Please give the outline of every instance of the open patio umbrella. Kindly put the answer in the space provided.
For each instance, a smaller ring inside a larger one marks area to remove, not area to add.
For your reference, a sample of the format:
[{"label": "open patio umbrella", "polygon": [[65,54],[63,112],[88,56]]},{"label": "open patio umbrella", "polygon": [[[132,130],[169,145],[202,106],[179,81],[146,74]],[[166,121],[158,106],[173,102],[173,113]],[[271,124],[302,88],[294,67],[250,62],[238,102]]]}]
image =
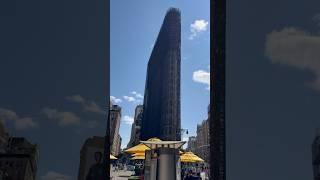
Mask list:
[{"label": "open patio umbrella", "polygon": [[138,152],[140,153],[136,153],[131,156],[145,156],[145,153],[143,152]]},{"label": "open patio umbrella", "polygon": [[134,156],[134,157],[130,159],[132,160],[144,160],[145,158],[145,156]]},{"label": "open patio umbrella", "polygon": [[[145,145],[141,143],[133,147],[126,150],[124,151],[131,154],[139,153],[143,153],[147,150],[150,150],[150,148]],[[158,138],[151,138],[149,139],[147,140],[149,141],[162,141]]]},{"label": "open patio umbrella", "polygon": [[195,160],[198,162],[204,162],[204,160],[197,156],[196,158],[195,156]]},{"label": "open patio umbrella", "polygon": [[188,159],[190,159],[195,162],[203,162],[205,161],[193,153],[189,151],[190,152],[187,152],[181,155],[180,157],[183,156],[184,157],[188,157]]},{"label": "open patio umbrella", "polygon": [[111,154],[110,155],[110,159],[112,160],[116,160],[117,158]]},{"label": "open patio umbrella", "polygon": [[[134,154],[132,155],[134,156],[145,156],[145,152],[138,152]],[[180,155],[184,153],[185,152],[179,151],[179,153]]]},{"label": "open patio umbrella", "polygon": [[195,163],[196,161],[190,156],[184,154],[180,156],[180,161],[185,163],[190,162],[191,163]]}]

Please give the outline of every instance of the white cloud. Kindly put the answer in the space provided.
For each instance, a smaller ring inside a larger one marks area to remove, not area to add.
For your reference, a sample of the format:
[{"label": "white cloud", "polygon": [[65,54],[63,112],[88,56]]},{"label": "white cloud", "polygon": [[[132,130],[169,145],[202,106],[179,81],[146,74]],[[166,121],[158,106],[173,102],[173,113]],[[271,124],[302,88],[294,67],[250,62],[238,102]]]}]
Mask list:
[{"label": "white cloud", "polygon": [[80,122],[80,118],[75,114],[71,112],[60,112],[55,109],[49,108],[44,108],[42,112],[46,115],[48,119],[50,119],[58,121],[58,125],[62,127],[74,125],[78,125]]},{"label": "white cloud", "polygon": [[96,102],[90,101],[90,102],[88,101],[87,103],[83,105],[84,110],[88,112],[90,112],[104,114],[105,112],[102,108],[95,103]]},{"label": "white cloud", "polygon": [[121,149],[125,149],[127,146],[128,142],[126,142],[122,139],[123,144],[122,142],[121,145]]},{"label": "white cloud", "polygon": [[85,103],[86,100],[81,96],[79,95],[74,95],[66,97],[66,99],[72,102],[81,103]]},{"label": "white cloud", "polygon": [[117,104],[122,102],[123,101],[119,98],[114,97],[116,96],[110,96],[110,99],[112,103],[116,103]]},{"label": "white cloud", "polygon": [[134,122],[134,118],[130,116],[126,115],[122,118],[122,122],[126,124],[130,125]]},{"label": "white cloud", "polygon": [[136,91],[131,91],[129,94],[131,95],[124,95],[123,98],[124,99],[129,102],[136,103],[141,103],[143,99],[143,95],[139,93]]},{"label": "white cloud", "polygon": [[2,123],[13,122],[17,130],[22,130],[30,128],[34,128],[38,127],[38,123],[37,123],[30,117],[19,117],[16,112],[13,111],[8,109],[0,108],[0,120]]},{"label": "white cloud", "polygon": [[130,102],[134,102],[136,99],[134,97],[130,96],[123,96],[124,99]]},{"label": "white cloud", "polygon": [[272,63],[277,64],[282,64],[294,67],[302,70],[306,70],[312,72],[315,76],[314,82],[308,82],[308,85],[310,85],[314,88],[320,90],[320,59],[319,61],[320,53],[320,35],[316,34],[312,35],[312,34],[294,27],[288,27],[290,28],[285,28],[279,31],[274,31],[268,34],[266,38],[266,43],[265,52],[266,56],[270,59]]},{"label": "white cloud", "polygon": [[190,26],[191,35],[189,37],[190,40],[192,40],[200,33],[206,31],[208,26],[209,22],[202,19],[200,20],[195,20]]},{"label": "white cloud", "polygon": [[32,118],[27,117],[25,118],[21,118],[15,121],[15,125],[16,129],[21,130],[25,129],[38,127],[38,124],[35,122],[34,122]]},{"label": "white cloud", "polygon": [[98,121],[88,121],[87,123],[87,127],[90,128],[94,128],[98,126]]},{"label": "white cloud", "polygon": [[198,70],[194,72],[193,73],[193,81],[204,84],[208,85],[207,90],[211,89],[210,88],[210,72],[203,70]]},{"label": "white cloud", "polygon": [[187,141],[186,142],[188,141],[188,137],[183,137],[183,141]]},{"label": "white cloud", "polygon": [[190,25],[191,29],[197,32],[205,31],[207,30],[208,22],[209,21],[201,20],[195,20],[194,23],[193,23]]},{"label": "white cloud", "polygon": [[8,109],[0,108],[0,119],[4,121],[18,119],[18,114],[17,116],[16,112],[13,111]]},{"label": "white cloud", "polygon": [[41,180],[70,180],[73,178],[70,176],[66,175],[52,171],[47,172],[44,176],[41,176]]},{"label": "white cloud", "polygon": [[136,97],[142,99],[143,99],[143,96],[141,94],[137,94]]},{"label": "white cloud", "polygon": [[139,99],[143,99],[143,95],[139,93],[135,92],[137,91],[132,91],[131,94],[135,95],[135,97]]},{"label": "white cloud", "polygon": [[320,13],[316,14],[313,18],[314,21],[316,21],[317,25],[320,26]]},{"label": "white cloud", "polygon": [[93,101],[86,100],[86,99],[79,95],[74,95],[66,97],[66,99],[72,102],[78,103],[82,105],[84,111],[89,112],[97,113],[102,114],[106,113],[105,112],[104,110]]}]

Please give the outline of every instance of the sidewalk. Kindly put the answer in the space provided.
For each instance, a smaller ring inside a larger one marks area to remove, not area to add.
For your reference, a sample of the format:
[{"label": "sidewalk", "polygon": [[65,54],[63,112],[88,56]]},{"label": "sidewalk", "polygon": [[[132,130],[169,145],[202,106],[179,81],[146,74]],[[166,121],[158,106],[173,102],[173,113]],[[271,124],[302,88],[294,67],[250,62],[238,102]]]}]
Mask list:
[{"label": "sidewalk", "polygon": [[111,171],[110,174],[112,178],[113,176],[113,180],[127,180],[130,176],[134,174],[134,172],[132,171],[118,170],[120,171]]}]

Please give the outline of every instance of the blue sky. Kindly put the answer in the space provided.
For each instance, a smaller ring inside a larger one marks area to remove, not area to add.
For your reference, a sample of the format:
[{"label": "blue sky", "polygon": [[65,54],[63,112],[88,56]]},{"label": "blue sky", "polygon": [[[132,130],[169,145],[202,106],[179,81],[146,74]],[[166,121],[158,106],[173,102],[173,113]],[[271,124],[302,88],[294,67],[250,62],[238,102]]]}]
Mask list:
[{"label": "blue sky", "polygon": [[210,93],[208,89],[209,78],[210,36],[210,31],[209,27],[210,15],[209,0],[192,1],[188,2],[167,0],[155,1],[142,0],[136,1],[125,1],[113,0],[111,3],[111,65],[110,69],[111,81],[111,94],[113,100],[122,107],[122,118],[120,130],[120,134],[122,138],[122,147],[126,147],[130,137],[132,119],[136,105],[143,101],[139,96],[144,94],[147,64],[152,50],[153,45],[156,39],[166,12],[171,7],[175,7],[181,9],[181,24],[182,28],[181,57],[181,114],[182,128],[188,129],[189,134],[182,137],[186,138],[191,135],[196,135],[196,125],[207,118],[207,107],[209,103]]}]

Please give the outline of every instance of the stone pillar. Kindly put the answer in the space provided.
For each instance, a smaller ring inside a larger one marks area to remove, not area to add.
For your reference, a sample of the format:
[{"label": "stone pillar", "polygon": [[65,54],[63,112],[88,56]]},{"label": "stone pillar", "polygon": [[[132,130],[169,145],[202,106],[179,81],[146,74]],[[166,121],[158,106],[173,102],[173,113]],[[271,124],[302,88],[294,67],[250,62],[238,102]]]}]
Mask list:
[{"label": "stone pillar", "polygon": [[176,180],[177,174],[181,174],[176,172],[178,171],[177,170],[181,171],[179,170],[181,169],[177,169],[177,165],[179,158],[179,151],[178,149],[164,148],[159,148],[158,151],[159,155],[158,160],[158,165],[157,180]]}]

